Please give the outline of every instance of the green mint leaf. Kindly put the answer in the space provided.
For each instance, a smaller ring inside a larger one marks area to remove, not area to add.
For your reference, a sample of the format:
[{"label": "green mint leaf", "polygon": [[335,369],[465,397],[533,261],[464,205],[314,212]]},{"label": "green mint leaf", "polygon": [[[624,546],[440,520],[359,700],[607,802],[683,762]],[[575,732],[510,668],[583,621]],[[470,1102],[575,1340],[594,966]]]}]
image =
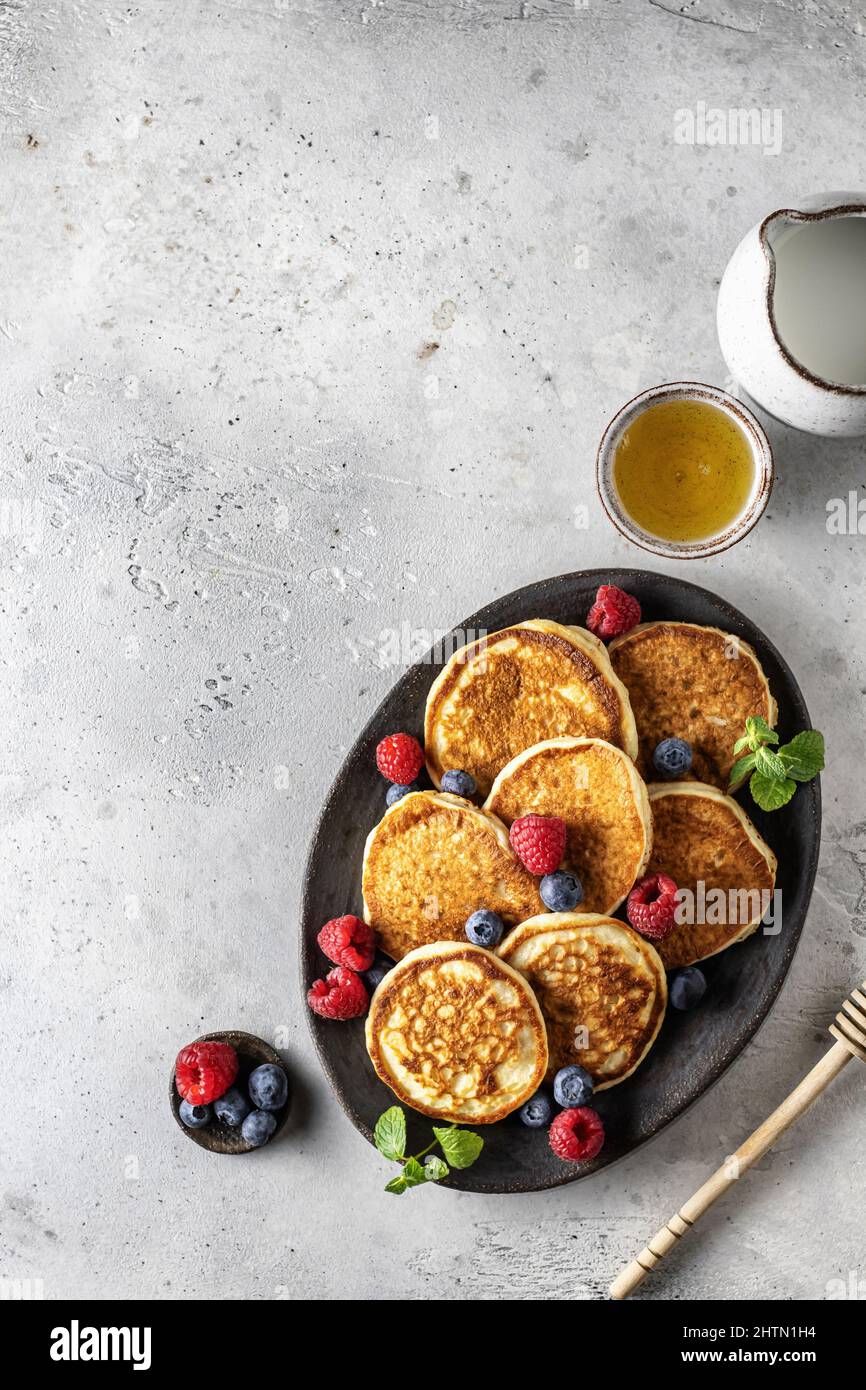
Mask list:
[{"label": "green mint leaf", "polygon": [[752,775],[749,785],[752,796],[759,807],[763,810],[769,812],[780,808],[790,800],[796,790],[796,782],[787,778],[781,778],[768,777],[756,770]]},{"label": "green mint leaf", "polygon": [[778,755],[784,766],[786,776],[800,782],[807,782],[823,770],[825,763],[825,748],[823,735],[816,730],[807,730],[798,734],[787,744],[778,750]]},{"label": "green mint leaf", "polygon": [[779,740],[778,734],[772,730],[766,720],[759,716],[748,716],[745,723],[746,734],[749,740],[752,751],[756,751],[762,745],[768,743],[774,745],[778,744]]},{"label": "green mint leaf", "polygon": [[379,1117],[374,1130],[374,1143],[379,1152],[388,1159],[401,1160],[404,1155],[406,1140],[406,1122],[404,1112],[400,1106],[392,1106]]},{"label": "green mint leaf", "polygon": [[484,1142],[480,1136],[471,1131],[452,1128],[440,1128],[434,1127],[433,1132],[452,1168],[463,1169],[472,1165],[480,1155]]},{"label": "green mint leaf", "polygon": [[762,745],[757,750],[755,754],[755,764],[757,772],[761,774],[768,779],[785,779],[787,773],[785,764],[777,753]]},{"label": "green mint leaf", "polygon": [[749,753],[736,761],[731,769],[729,781],[729,791],[736,789],[755,768],[756,756],[754,753]]},{"label": "green mint leaf", "polygon": [[384,1190],[387,1192],[399,1195],[406,1191],[409,1185],[403,1173],[401,1172],[387,1183]]},{"label": "green mint leaf", "polygon": [[427,1177],[424,1168],[415,1156],[408,1158],[403,1168],[403,1176],[406,1186],[410,1188],[422,1185],[427,1181]]},{"label": "green mint leaf", "polygon": [[448,1165],[437,1155],[431,1154],[425,1159],[424,1168],[426,1180],[436,1182],[448,1176],[449,1170]]},{"label": "green mint leaf", "polygon": [[748,735],[745,735],[737,740],[732,751],[735,756],[741,753],[745,749],[751,749],[751,741]]}]

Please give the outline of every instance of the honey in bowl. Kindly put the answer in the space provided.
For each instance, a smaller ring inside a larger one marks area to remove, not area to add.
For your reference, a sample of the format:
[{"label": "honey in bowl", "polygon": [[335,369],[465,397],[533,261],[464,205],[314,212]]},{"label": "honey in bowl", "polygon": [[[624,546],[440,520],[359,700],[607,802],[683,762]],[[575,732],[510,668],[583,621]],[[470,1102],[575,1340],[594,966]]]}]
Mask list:
[{"label": "honey in bowl", "polygon": [[651,404],[629,424],[616,448],[612,478],[624,510],[643,531],[668,542],[696,542],[724,533],[744,511],[754,490],[755,460],[749,437],[730,415],[713,404],[693,399],[676,399]]}]

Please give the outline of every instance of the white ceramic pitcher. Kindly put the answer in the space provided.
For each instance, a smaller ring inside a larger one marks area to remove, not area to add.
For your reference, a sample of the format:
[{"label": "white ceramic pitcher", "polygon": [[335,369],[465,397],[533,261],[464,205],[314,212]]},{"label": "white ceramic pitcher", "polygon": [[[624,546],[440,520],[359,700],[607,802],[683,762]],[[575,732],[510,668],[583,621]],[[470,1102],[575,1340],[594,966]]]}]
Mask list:
[{"label": "white ceramic pitcher", "polygon": [[856,386],[841,385],[820,379],[792,357],[778,335],[773,307],[775,272],[774,242],[794,224],[838,217],[866,216],[866,194],[845,192],[818,195],[804,200],[798,209],[784,208],[773,212],[746,234],[728,263],[718,292],[717,323],[720,348],[731,374],[753,400],[778,419],[797,428],[821,435],[866,435],[866,383]]}]

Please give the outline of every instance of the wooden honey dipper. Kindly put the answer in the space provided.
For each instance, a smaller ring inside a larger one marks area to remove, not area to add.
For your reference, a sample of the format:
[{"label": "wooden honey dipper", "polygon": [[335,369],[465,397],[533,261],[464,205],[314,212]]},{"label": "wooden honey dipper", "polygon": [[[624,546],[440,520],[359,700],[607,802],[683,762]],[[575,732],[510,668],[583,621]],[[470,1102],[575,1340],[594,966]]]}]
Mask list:
[{"label": "wooden honey dipper", "polygon": [[866,981],[849,995],[829,1029],[836,1042],[782,1103],[721,1167],[717,1170],[657,1233],[635,1259],[620,1274],[609,1287],[611,1298],[618,1300],[626,1298],[692,1227],[701,1215],[746,1171],[758,1161],[810,1106],[854,1056],[866,1063]]}]

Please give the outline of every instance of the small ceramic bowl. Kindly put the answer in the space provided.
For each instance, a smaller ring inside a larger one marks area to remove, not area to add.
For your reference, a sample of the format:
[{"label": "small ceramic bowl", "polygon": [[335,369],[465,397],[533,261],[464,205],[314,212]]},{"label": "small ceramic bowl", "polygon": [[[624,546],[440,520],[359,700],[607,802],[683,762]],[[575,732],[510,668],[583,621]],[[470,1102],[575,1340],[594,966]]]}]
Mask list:
[{"label": "small ceramic bowl", "polygon": [[[285,1063],[278,1053],[264,1040],[242,1031],[223,1031],[204,1035],[193,1041],[215,1041],[229,1043],[238,1053],[239,1069],[234,1084],[245,1092],[250,1074],[255,1068],[264,1063],[271,1063],[278,1066],[285,1072],[289,1086],[288,1098],[282,1110],[275,1112],[276,1128],[267,1143],[259,1148],[267,1148],[274,1142],[286,1125],[292,1102],[291,1077]],[[200,1129],[191,1129],[184,1125],[179,1113],[181,1100],[175,1082],[175,1069],[172,1065],[170,1080],[170,1102],[173,1115],[185,1135],[198,1145],[212,1152],[223,1154],[240,1154],[258,1151],[243,1140],[240,1129],[234,1129],[213,1118],[210,1124]]]},{"label": "small ceramic bowl", "polygon": [[[728,548],[743,538],[759,520],[768,502],[774,478],[773,456],[768,438],[755,416],[739,401],[720,388],[695,382],[679,382],[655,386],[643,392],[627,403],[609,423],[602,437],[597,454],[597,486],[601,502],[610,520],[625,537],[646,550],[666,558],[705,558]],[[755,466],[753,486],[746,505],[739,516],[722,532],[696,541],[668,541],[643,530],[623,507],[614,480],[614,462],[617,448],[624,433],[639,415],[652,405],[671,400],[693,400],[709,403],[724,411],[743,432],[751,448]]]}]

